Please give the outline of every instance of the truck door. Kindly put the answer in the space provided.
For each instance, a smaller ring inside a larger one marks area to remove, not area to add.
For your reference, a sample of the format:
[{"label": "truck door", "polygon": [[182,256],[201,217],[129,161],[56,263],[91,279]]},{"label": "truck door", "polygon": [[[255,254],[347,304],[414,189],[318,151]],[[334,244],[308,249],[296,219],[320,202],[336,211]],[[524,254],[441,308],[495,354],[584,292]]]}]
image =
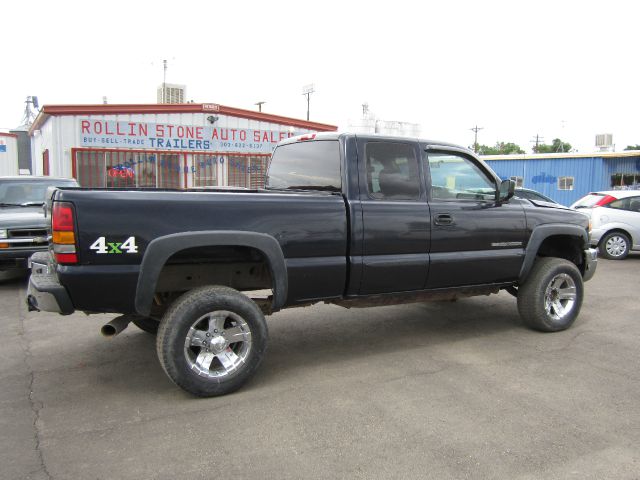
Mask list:
[{"label": "truck door", "polygon": [[423,149],[423,167],[426,173],[431,217],[430,269],[426,288],[440,288],[453,286],[505,282],[517,279],[524,257],[525,227],[525,215],[522,206],[516,201],[501,203],[496,202],[497,181],[484,164],[463,151],[443,148],[437,150]]},{"label": "truck door", "polygon": [[390,141],[375,139],[358,139],[359,176],[363,231],[362,260],[362,277],[359,294],[369,294],[408,291],[423,289],[426,281],[429,261],[428,251],[429,243],[430,217],[422,175],[419,147],[416,142]]}]

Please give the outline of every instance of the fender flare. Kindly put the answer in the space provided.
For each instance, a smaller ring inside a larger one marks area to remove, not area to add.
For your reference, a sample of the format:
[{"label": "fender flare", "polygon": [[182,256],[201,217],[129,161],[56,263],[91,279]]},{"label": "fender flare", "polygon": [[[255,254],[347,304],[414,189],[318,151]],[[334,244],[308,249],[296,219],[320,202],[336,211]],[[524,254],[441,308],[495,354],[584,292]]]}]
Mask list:
[{"label": "fender flare", "polygon": [[583,249],[589,247],[589,241],[587,231],[582,227],[578,225],[566,224],[546,224],[535,227],[525,250],[525,258],[520,271],[519,278],[520,284],[525,280],[534,264],[538,251],[541,245],[548,237],[556,235],[570,236],[582,238],[583,244]]},{"label": "fender flare", "polygon": [[273,282],[273,302],[272,306],[274,311],[280,309],[286,301],[288,288],[288,279],[284,256],[278,241],[270,235],[255,232],[237,231],[200,231],[196,232],[185,232],[159,237],[151,241],[147,247],[141,263],[136,290],[135,303],[135,308],[138,313],[145,316],[149,315],[159,276],[167,261],[173,254],[184,249],[207,246],[239,246],[255,248],[263,253],[268,263]]}]

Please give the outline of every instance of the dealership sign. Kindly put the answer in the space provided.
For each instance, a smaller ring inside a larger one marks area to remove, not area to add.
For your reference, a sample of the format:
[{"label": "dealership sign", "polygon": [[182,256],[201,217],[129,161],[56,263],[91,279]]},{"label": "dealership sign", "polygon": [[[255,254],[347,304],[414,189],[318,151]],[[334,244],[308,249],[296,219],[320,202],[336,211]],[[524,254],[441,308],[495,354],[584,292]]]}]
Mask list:
[{"label": "dealership sign", "polygon": [[95,120],[91,119],[79,119],[81,145],[85,147],[128,148],[141,148],[145,149],[187,151],[257,153],[270,154],[278,142],[297,134],[293,131],[261,130],[207,126],[191,126],[157,123]]}]

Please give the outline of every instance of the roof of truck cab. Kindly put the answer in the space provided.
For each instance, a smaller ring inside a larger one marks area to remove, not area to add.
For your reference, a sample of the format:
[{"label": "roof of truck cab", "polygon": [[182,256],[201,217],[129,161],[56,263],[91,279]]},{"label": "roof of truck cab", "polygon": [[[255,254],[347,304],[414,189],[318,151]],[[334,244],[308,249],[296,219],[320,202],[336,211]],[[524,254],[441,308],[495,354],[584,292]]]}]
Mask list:
[{"label": "roof of truck cab", "polygon": [[471,153],[474,153],[465,147],[452,143],[413,137],[405,137],[376,134],[364,134],[348,132],[320,132],[316,133],[309,133],[292,137],[281,141],[278,145],[283,145],[297,143],[303,141],[332,140],[338,140],[345,137],[351,137],[370,140],[391,141],[404,141],[417,142],[432,146],[452,147],[467,150]]}]

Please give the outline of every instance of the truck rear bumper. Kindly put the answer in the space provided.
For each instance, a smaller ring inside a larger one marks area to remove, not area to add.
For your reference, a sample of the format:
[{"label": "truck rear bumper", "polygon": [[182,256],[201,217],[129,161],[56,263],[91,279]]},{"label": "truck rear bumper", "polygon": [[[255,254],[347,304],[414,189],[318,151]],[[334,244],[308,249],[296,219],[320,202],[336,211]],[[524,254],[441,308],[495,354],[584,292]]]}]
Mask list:
[{"label": "truck rear bumper", "polygon": [[42,311],[58,313],[65,315],[71,314],[75,310],[68,293],[64,287],[60,284],[55,273],[52,273],[48,263],[48,253],[44,252],[35,254],[30,258],[29,264],[31,268],[31,273],[26,297],[27,305],[29,311]]},{"label": "truck rear bumper", "polygon": [[583,281],[587,281],[591,279],[595,273],[597,265],[598,250],[595,248],[591,248],[584,250],[584,257],[585,267],[583,275]]}]

